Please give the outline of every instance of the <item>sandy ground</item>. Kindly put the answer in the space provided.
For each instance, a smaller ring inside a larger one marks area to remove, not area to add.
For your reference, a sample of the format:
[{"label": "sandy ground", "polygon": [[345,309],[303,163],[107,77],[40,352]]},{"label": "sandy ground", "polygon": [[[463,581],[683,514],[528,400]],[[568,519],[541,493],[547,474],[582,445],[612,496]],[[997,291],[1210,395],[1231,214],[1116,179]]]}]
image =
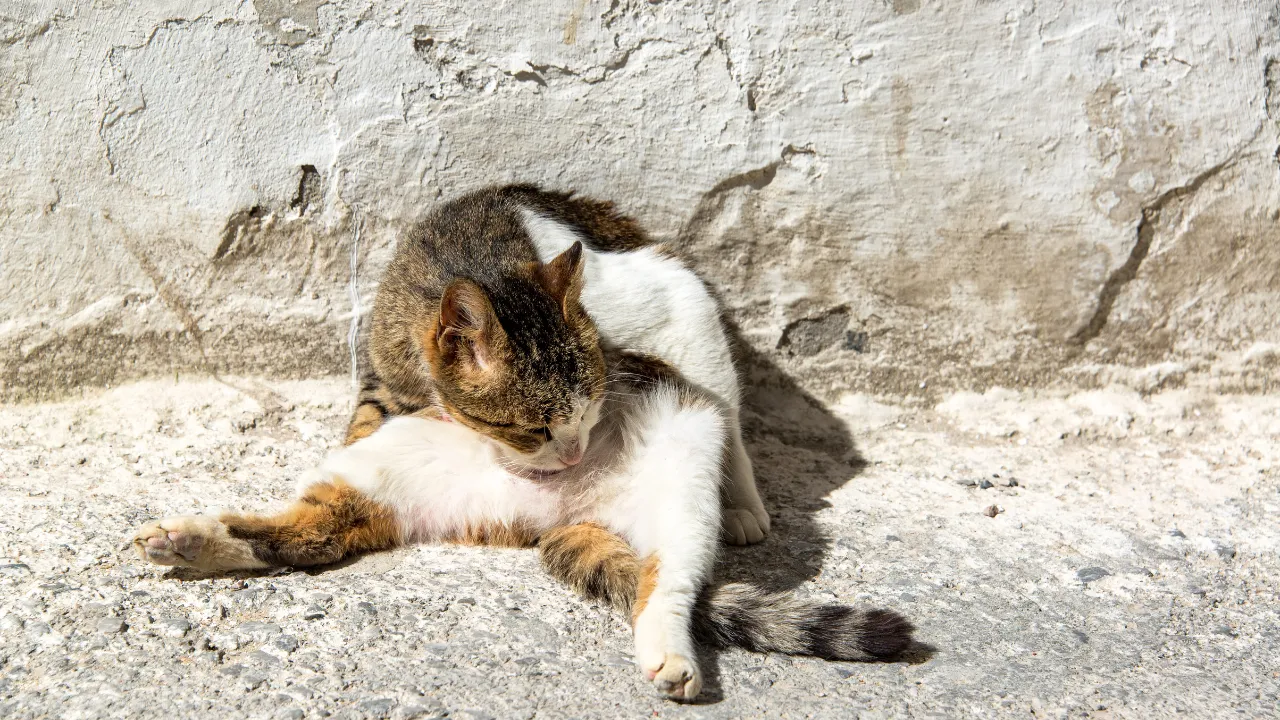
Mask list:
[{"label": "sandy ground", "polygon": [[721,576],[789,587],[810,595],[896,608],[917,623],[920,644],[902,662],[860,665],[728,651],[706,659],[711,679],[701,705],[682,706],[659,700],[631,664],[627,624],[608,610],[577,599],[543,575],[532,552],[420,546],[327,570],[207,578],[142,565],[120,546],[133,527],[150,517],[217,507],[264,510],[287,501],[295,478],[335,443],[351,405],[346,380],[276,383],[247,379],[139,383],[64,403],[0,407],[0,711],[3,718],[192,717],[588,717],[1167,717],[1273,717],[1280,699],[1280,547],[1279,397],[1218,395],[1187,388],[1146,396],[1120,388],[1071,393],[1001,391],[895,404],[854,395],[823,408],[784,385],[755,377],[746,426],[775,529],[761,547],[725,550]]}]

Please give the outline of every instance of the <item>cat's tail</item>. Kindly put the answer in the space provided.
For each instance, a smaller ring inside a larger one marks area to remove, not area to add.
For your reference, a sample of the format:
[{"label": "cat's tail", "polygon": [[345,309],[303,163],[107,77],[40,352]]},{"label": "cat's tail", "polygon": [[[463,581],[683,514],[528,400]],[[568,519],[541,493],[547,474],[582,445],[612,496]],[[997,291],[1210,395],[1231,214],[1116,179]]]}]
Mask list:
[{"label": "cat's tail", "polygon": [[806,600],[791,593],[766,591],[750,585],[733,583],[707,588],[701,595],[694,609],[693,629],[701,641],[723,647],[739,647],[753,651],[815,656],[833,660],[876,660],[896,657],[911,645],[914,628],[904,617],[890,610],[865,610],[846,605],[822,603]]},{"label": "cat's tail", "polygon": [[[726,647],[739,647],[753,651],[805,655],[844,660],[873,660],[895,657],[912,643],[913,626],[902,616],[890,610],[870,610],[806,600],[791,593],[769,592],[747,584],[733,583],[704,588],[694,608],[693,628],[701,642]],[[642,564],[628,544],[599,525],[587,523],[550,530],[538,539],[543,563],[550,574],[590,598],[611,603],[621,611],[630,614],[635,603]]]}]

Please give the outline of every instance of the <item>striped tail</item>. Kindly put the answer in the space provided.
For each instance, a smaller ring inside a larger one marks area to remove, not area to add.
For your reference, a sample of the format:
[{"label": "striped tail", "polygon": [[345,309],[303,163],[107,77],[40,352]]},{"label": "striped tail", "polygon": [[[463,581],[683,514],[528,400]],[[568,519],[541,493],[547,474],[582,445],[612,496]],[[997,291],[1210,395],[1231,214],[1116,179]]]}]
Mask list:
[{"label": "striped tail", "polygon": [[722,647],[740,647],[752,651],[814,656],[832,660],[870,661],[896,657],[911,645],[914,626],[897,612],[879,609],[866,610],[845,605],[820,603],[804,600],[791,593],[767,592],[747,584],[733,583],[705,589],[694,608],[693,631],[702,642]]},{"label": "striped tail", "polygon": [[[914,626],[897,612],[807,601],[792,593],[769,592],[747,584],[733,583],[704,588],[695,606],[692,621],[694,633],[701,643],[722,647],[738,647],[752,651],[814,656],[826,659],[866,661],[893,658],[911,646]],[[551,530],[538,539],[543,565],[551,575],[589,598],[606,602],[629,614],[635,602],[642,565],[632,549],[622,540],[597,524],[586,523]]]}]

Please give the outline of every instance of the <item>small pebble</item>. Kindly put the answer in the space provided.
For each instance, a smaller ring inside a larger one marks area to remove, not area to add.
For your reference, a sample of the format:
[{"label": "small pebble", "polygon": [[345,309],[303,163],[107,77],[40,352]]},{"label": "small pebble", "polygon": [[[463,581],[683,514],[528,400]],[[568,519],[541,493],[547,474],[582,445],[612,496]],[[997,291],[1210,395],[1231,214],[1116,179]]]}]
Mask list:
[{"label": "small pebble", "polygon": [[1110,571],[1105,568],[1095,566],[1082,569],[1077,572],[1077,576],[1080,581],[1085,584],[1095,581],[1112,574]]},{"label": "small pebble", "polygon": [[256,650],[248,655],[245,659],[249,662],[264,667],[273,667],[280,665],[280,660],[266,652],[260,650]]},{"label": "small pebble", "polygon": [[275,647],[287,653],[295,652],[299,646],[299,642],[297,638],[291,635],[283,635],[275,639],[273,643]]},{"label": "small pebble", "polygon": [[98,622],[96,628],[99,633],[108,634],[115,634],[123,632],[126,628],[126,624],[123,618],[115,617],[103,618]]},{"label": "small pebble", "polygon": [[991,481],[984,479],[979,484],[979,488],[985,490],[994,487],[994,485]]},{"label": "small pebble", "polygon": [[303,619],[312,620],[324,618],[326,614],[323,608],[322,608],[317,605],[311,605],[305,609],[302,615]]},{"label": "small pebble", "polygon": [[388,716],[395,705],[395,701],[389,698],[374,698],[360,703],[359,708],[366,713],[375,717],[384,717]]},{"label": "small pebble", "polygon": [[989,506],[983,511],[986,516],[993,518],[999,514],[1003,512],[1003,508],[995,504]]},{"label": "small pebble", "polygon": [[276,635],[281,632],[281,627],[274,623],[255,621],[249,621],[241,624],[236,628],[237,632],[246,635],[255,640],[260,641],[265,641],[268,637]]},{"label": "small pebble", "polygon": [[155,628],[156,632],[163,636],[173,638],[180,638],[185,636],[191,628],[190,622],[182,618],[167,618],[156,623]]}]

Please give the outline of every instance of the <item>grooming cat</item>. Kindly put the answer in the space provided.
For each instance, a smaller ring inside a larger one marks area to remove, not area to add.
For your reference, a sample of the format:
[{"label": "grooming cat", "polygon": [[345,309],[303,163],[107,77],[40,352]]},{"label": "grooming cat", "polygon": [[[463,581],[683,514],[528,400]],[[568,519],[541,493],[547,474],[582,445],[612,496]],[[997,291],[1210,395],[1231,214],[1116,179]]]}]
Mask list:
[{"label": "grooming cat", "polygon": [[[717,398],[726,409],[727,435],[724,464],[729,481],[723,494],[725,539],[734,544],[751,544],[762,541],[770,526],[741,437],[738,380],[718,306],[702,281],[663,247],[652,244],[636,222],[615,212],[611,204],[540,190],[531,186],[510,186],[482,191],[452,202],[454,213],[448,233],[470,233],[474,213],[486,214],[486,221],[502,223],[500,231],[528,237],[519,249],[527,259],[530,244],[539,261],[549,262],[577,243],[583,243],[584,281],[580,301],[604,342],[657,357],[679,370],[686,380]],[[404,346],[407,319],[399,309],[401,295],[413,286],[425,259],[412,252],[400,254],[389,269],[375,310],[369,354],[372,367],[347,433],[347,444],[372,433],[388,415],[432,413],[439,404],[431,376]]]},{"label": "grooming cat", "polygon": [[[528,244],[525,208],[497,190],[447,204],[402,245],[378,297],[383,326],[375,322],[373,344],[384,343],[375,369],[387,387],[372,389],[351,424],[354,433],[376,413],[376,432],[335,452],[302,484],[299,502],[278,516],[173,517],[147,524],[134,537],[140,555],[154,563],[216,570],[328,564],[350,555],[410,542],[455,541],[523,546],[537,541],[549,571],[581,590],[632,611],[637,662],[662,693],[679,698],[695,697],[703,682],[696,663],[696,641],[849,659],[893,656],[910,642],[911,625],[893,612],[814,604],[741,585],[709,586],[720,521],[721,466],[734,415],[725,398],[648,354],[602,346],[580,299],[590,261],[577,242],[544,264]],[[428,395],[391,394],[391,388],[415,388],[423,364],[435,382]],[[384,419],[390,401],[403,410],[418,402],[417,415]],[[688,329],[687,345],[699,342]]]}]

